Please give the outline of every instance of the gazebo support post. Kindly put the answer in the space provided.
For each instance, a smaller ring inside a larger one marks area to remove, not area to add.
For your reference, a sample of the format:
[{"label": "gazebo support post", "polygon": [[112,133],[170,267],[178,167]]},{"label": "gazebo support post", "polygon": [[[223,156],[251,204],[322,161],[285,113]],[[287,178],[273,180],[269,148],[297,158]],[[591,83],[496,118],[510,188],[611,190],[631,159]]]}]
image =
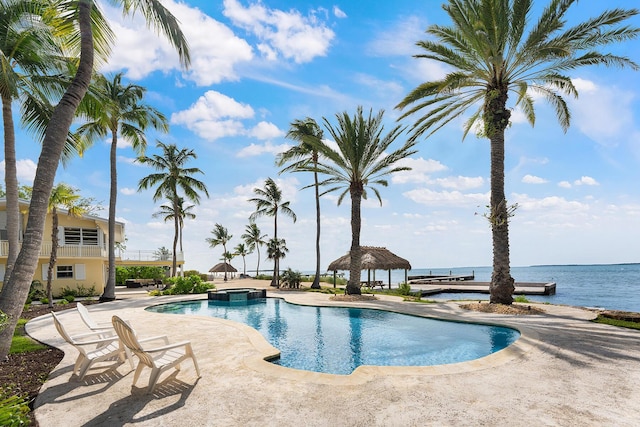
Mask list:
[{"label": "gazebo support post", "polygon": [[407,285],[408,283],[408,270],[406,269],[404,270],[405,274],[405,279],[404,281]]},{"label": "gazebo support post", "polygon": [[337,272],[335,269],[333,272],[333,287],[336,288],[337,276]]},{"label": "gazebo support post", "polygon": [[388,285],[390,291],[391,289],[391,271],[389,268],[388,273]]}]

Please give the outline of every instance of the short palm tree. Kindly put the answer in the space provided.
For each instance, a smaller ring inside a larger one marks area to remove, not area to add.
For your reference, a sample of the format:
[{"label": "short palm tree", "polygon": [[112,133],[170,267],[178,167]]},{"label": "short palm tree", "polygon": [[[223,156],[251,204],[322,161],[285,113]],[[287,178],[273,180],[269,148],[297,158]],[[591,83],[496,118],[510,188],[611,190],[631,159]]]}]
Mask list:
[{"label": "short palm tree", "polygon": [[115,222],[118,187],[117,176],[117,148],[119,135],[131,143],[133,149],[139,157],[145,154],[147,143],[145,132],[149,126],[163,132],[168,132],[168,122],[165,116],[153,107],[142,103],[146,89],[141,86],[133,84],[123,84],[121,72],[108,79],[100,74],[96,75],[93,90],[98,97],[101,107],[95,111],[95,117],[90,117],[88,122],[80,126],[76,132],[80,139],[87,142],[81,145],[88,146],[96,140],[103,140],[109,133],[111,137],[110,158],[110,191],[108,225],[108,272],[106,285],[100,300],[106,301],[115,300]]},{"label": "short palm tree", "polygon": [[51,239],[52,243],[48,267],[47,282],[46,288],[49,307],[53,307],[53,299],[51,282],[52,282],[54,268],[57,261],[57,251],[59,243],[58,232],[58,208],[62,208],[67,210],[68,215],[78,217],[82,215],[87,211],[87,207],[82,201],[81,196],[77,194],[77,190],[61,182],[53,188],[51,194],[49,204],[49,211],[52,217]]},{"label": "short palm tree", "polygon": [[164,204],[160,206],[160,211],[156,212],[151,216],[156,217],[162,217],[165,222],[175,220],[176,214],[179,222],[179,242],[180,252],[183,252],[183,237],[184,219],[195,219],[196,215],[192,212],[189,212],[196,206],[194,205],[184,206],[184,198],[179,197],[176,205],[177,211],[174,211],[174,206],[171,204]]},{"label": "short palm tree", "polygon": [[214,236],[205,239],[209,244],[211,248],[221,245],[223,246],[224,276],[224,281],[227,281],[227,263],[228,262],[224,261],[225,257],[228,252],[226,246],[226,245],[230,240],[233,236],[229,232],[227,228],[218,223],[216,223],[213,230],[211,232]]},{"label": "short palm tree", "polygon": [[376,186],[387,186],[388,182],[383,178],[395,172],[411,169],[403,166],[398,166],[397,162],[415,153],[414,142],[408,141],[401,148],[389,153],[387,151],[391,145],[401,134],[403,130],[400,126],[396,126],[383,136],[383,110],[374,116],[371,110],[366,118],[360,106],[352,118],[347,112],[336,114],[337,124],[333,126],[328,119],[323,118],[325,126],[338,147],[337,151],[324,142],[310,141],[316,148],[323,160],[314,168],[307,168],[328,176],[318,184],[327,188],[323,194],[342,189],[338,202],[339,205],[348,193],[351,200],[351,218],[352,238],[350,250],[350,275],[346,290],[347,294],[360,294],[361,262],[360,236],[361,230],[361,200],[367,198],[367,188],[371,189],[382,205],[382,199]]},{"label": "short palm tree", "polygon": [[397,107],[407,109],[402,117],[420,114],[411,130],[413,140],[425,134],[430,135],[471,108],[477,108],[466,122],[463,137],[479,122],[482,126],[481,134],[489,139],[491,160],[489,220],[492,229],[493,249],[493,270],[490,287],[492,303],[511,304],[513,300],[514,282],[510,272],[508,224],[512,209],[507,204],[504,187],[505,130],[510,125],[511,109],[507,104],[510,93],[516,99],[512,105],[523,111],[531,125],[535,124],[534,94],[539,95],[553,106],[561,126],[566,131],[570,123],[570,113],[562,95],[577,96],[577,90],[567,72],[587,65],[628,66],[637,69],[637,65],[626,57],[597,51],[599,47],[634,38],[638,35],[638,28],[620,25],[625,21],[638,14],[637,10],[613,9],[567,29],[566,13],[577,0],[552,0],[535,22],[532,13],[533,0],[449,0],[444,9],[453,23],[449,26],[431,25],[426,32],[434,38],[416,43],[425,52],[416,56],[445,64],[453,69],[441,80],[425,82],[410,92]]},{"label": "short palm tree", "polygon": [[[193,150],[184,148],[180,149],[174,144],[165,144],[159,141],[156,146],[162,150],[162,155],[156,154],[150,157],[143,156],[137,159],[140,163],[150,166],[157,171],[141,179],[138,186],[138,192],[152,187],[156,187],[153,197],[154,201],[168,198],[174,212],[179,212],[180,199],[187,199],[199,205],[200,199],[199,191],[209,197],[206,185],[201,181],[197,179],[192,175],[204,173],[198,168],[184,167],[190,159],[198,158]],[[179,215],[174,215],[174,232],[172,266],[172,276],[176,275],[177,260],[176,253],[180,227]]]},{"label": "short palm tree", "polygon": [[[288,248],[286,247],[286,243],[285,239],[281,239],[271,238],[267,243],[267,258],[274,260],[274,263],[278,262],[281,259],[285,258],[287,252],[289,252]],[[280,287],[279,274],[276,280],[276,287]]]},{"label": "short palm tree", "polygon": [[257,259],[256,276],[259,274],[260,254],[260,247],[266,243],[264,239],[268,236],[265,234],[261,234],[261,230],[255,222],[251,221],[245,228],[245,233],[241,237],[247,245],[250,253],[256,250],[258,257]]},{"label": "short palm tree", "polygon": [[246,276],[246,262],[245,257],[250,253],[244,243],[239,243],[234,249],[234,254],[237,256],[241,256],[243,261],[243,276]]},{"label": "short palm tree", "polygon": [[[299,144],[278,155],[276,160],[276,164],[281,167],[288,163],[280,172],[299,171],[306,167],[311,166],[315,169],[318,162],[318,153],[314,146],[307,142],[310,138],[317,142],[322,140],[323,136],[323,132],[314,119],[310,118],[302,120],[296,120],[292,123],[286,137],[299,142]],[[310,288],[320,289],[320,231],[321,227],[320,220],[320,198],[318,180],[318,172],[313,170],[314,182],[313,187],[315,191],[316,215],[316,270],[314,279]]]},{"label": "short palm tree", "polygon": [[[282,201],[282,192],[275,182],[272,178],[266,178],[264,188],[254,188],[254,194],[257,196],[248,200],[256,205],[256,211],[250,217],[251,222],[260,216],[272,216],[274,219],[274,235],[273,239],[277,242],[277,220],[279,212],[292,218],[295,223],[297,219],[293,210],[289,207],[290,201]],[[274,258],[274,271],[271,286],[277,286],[279,282],[279,257]]]},{"label": "short palm tree", "polygon": [[[94,56],[106,57],[109,50],[109,42],[113,40],[113,35],[95,0],[65,1],[49,3],[61,10],[61,19],[57,20],[60,32],[71,29],[75,35],[66,40],[77,43],[80,53],[75,73],[65,92],[55,106],[44,132],[41,151],[33,183],[33,191],[22,245],[11,276],[5,281],[0,297],[0,310],[8,315],[10,320],[7,328],[0,332],[0,361],[8,355],[14,329],[27,297],[33,276],[37,267],[50,194],[53,186],[57,168],[61,158],[77,108],[87,92],[94,69]],[[123,7],[123,13],[127,15],[139,12],[154,29],[165,34],[170,42],[177,50],[182,64],[187,67],[190,62],[188,46],[177,20],[160,0],[115,0],[114,3]]]}]

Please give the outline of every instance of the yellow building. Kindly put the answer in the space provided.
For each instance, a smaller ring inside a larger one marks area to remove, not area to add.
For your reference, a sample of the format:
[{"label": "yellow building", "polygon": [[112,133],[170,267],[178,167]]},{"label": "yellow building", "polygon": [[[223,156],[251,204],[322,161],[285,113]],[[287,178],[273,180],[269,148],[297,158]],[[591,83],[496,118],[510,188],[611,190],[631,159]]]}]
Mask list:
[{"label": "yellow building", "polygon": [[[88,289],[93,287],[95,295],[102,294],[107,280],[108,270],[108,219],[90,215],[78,217],[70,216],[65,209],[58,209],[58,240],[57,261],[53,271],[52,286],[53,296],[59,295],[65,287],[75,290],[80,287]],[[172,267],[172,255],[153,256],[157,252],[150,250],[140,250],[136,251],[116,251],[116,265],[146,265]],[[48,214],[46,219],[43,240],[39,256],[38,265],[32,280],[39,280],[46,286],[49,261],[52,244],[52,215]],[[8,250],[6,223],[6,199],[0,199],[0,281],[4,280]],[[29,201],[20,201],[21,219],[20,242],[26,227],[29,205]],[[124,223],[115,221],[115,243],[124,243]],[[182,269],[184,262],[182,254],[177,254],[178,268]]]}]

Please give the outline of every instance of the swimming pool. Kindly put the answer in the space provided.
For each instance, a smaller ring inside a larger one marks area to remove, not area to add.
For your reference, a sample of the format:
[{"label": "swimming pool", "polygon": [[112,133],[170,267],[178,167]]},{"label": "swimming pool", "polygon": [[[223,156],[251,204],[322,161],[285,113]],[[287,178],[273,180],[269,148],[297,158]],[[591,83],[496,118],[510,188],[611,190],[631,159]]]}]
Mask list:
[{"label": "swimming pool", "polygon": [[151,311],[163,313],[211,316],[244,323],[259,331],[269,342],[281,352],[280,358],[271,361],[283,366],[310,371],[337,374],[350,374],[357,367],[363,365],[394,366],[427,366],[463,362],[483,357],[507,347],[519,337],[519,332],[510,328],[431,319],[379,310],[352,308],[303,306],[289,303],[278,298],[262,298],[253,301],[234,303],[207,300],[165,304],[146,308]]}]

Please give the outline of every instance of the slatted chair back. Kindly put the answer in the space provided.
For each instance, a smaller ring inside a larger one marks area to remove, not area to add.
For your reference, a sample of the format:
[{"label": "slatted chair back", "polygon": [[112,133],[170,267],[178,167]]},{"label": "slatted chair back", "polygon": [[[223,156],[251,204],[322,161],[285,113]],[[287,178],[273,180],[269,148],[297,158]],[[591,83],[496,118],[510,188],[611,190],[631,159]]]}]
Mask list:
[{"label": "slatted chair back", "polygon": [[128,348],[139,358],[140,362],[149,367],[154,368],[154,360],[143,348],[139,342],[135,332],[124,320],[117,316],[112,316],[112,322],[113,326],[122,343]]}]

